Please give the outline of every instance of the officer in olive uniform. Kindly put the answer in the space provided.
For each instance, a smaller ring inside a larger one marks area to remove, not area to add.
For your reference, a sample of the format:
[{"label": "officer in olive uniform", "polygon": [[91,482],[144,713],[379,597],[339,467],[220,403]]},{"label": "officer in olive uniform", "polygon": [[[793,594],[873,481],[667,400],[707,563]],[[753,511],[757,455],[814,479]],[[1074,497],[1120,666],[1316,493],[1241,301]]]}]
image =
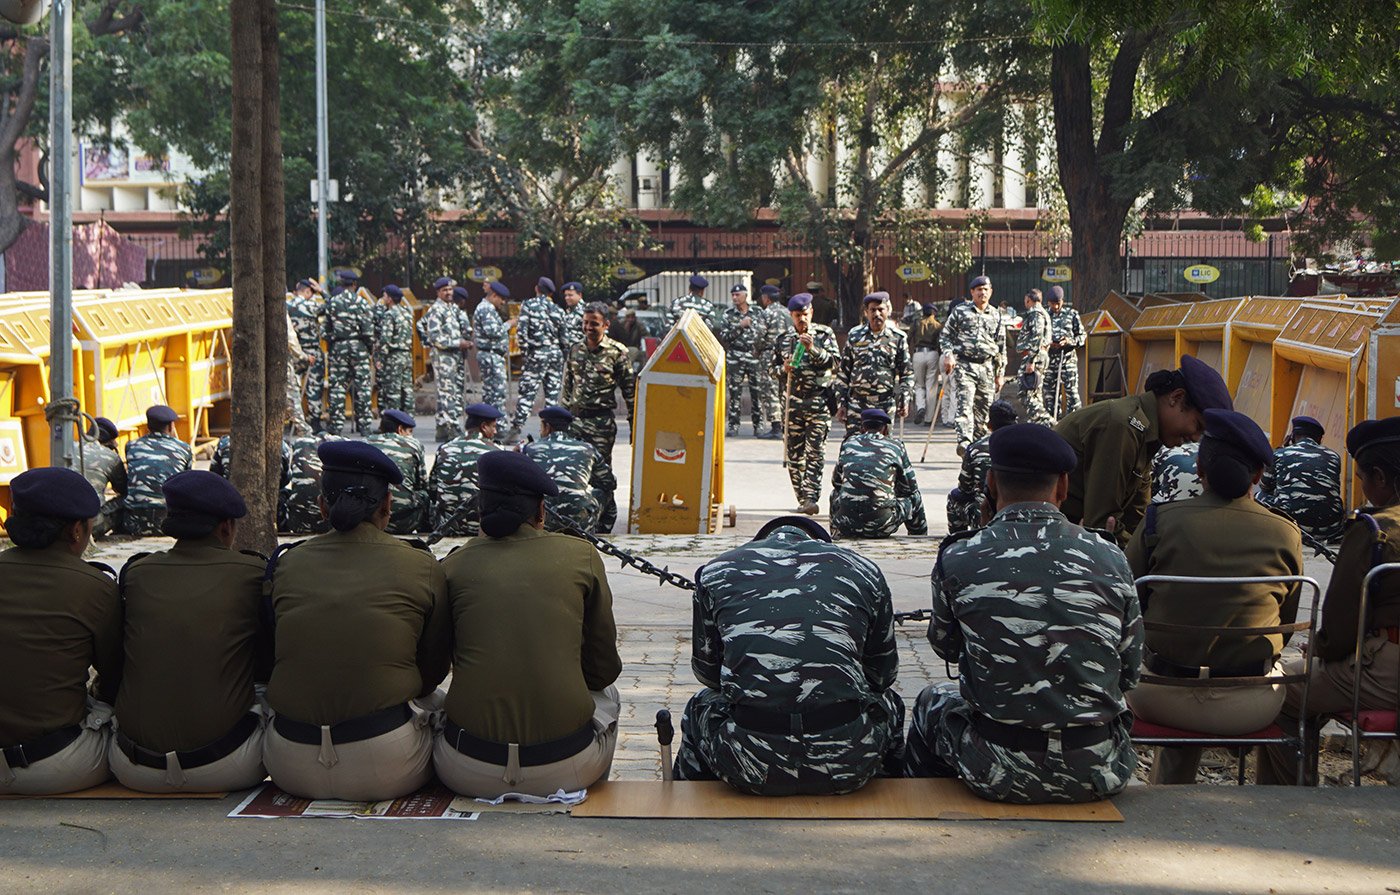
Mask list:
[{"label": "officer in olive uniform", "polygon": [[[1194,498],[1152,505],[1125,550],[1134,576],[1167,575],[1218,577],[1296,576],[1303,574],[1302,543],[1297,525],[1281,513],[1260,505],[1251,493],[1274,454],[1266,436],[1249,416],[1232,411],[1207,410],[1198,460],[1202,493]],[[1146,634],[1142,684],[1127,697],[1136,717],[1149,722],[1221,736],[1248,734],[1268,726],[1282,706],[1285,688],[1176,686],[1158,680],[1162,678],[1242,677],[1284,673],[1276,664],[1287,637],[1280,635],[1259,636],[1193,635],[1152,630]],[[1140,596],[1145,620],[1164,624],[1221,627],[1267,627],[1293,623],[1298,609],[1299,584],[1258,584],[1204,587],[1196,585],[1161,583],[1143,587]],[[1194,783],[1202,750],[1198,747],[1159,747],[1150,773],[1152,783]]]},{"label": "officer in olive uniform", "polygon": [[833,492],[830,506],[833,533],[838,537],[875,538],[891,537],[903,524],[911,535],[927,535],[927,524],[922,497],[909,456],[902,442],[889,436],[890,417],[882,408],[868,408],[859,413],[863,431],[843,443],[833,476]]},{"label": "officer in olive uniform", "polygon": [[[65,468],[38,468],[21,473],[10,482],[12,513],[6,521],[6,533],[15,546],[0,554],[0,734],[0,794],[44,795],[82,790],[104,782],[109,776],[107,757],[112,702],[121,683],[121,608],[111,568],[82,561],[100,503],[92,487],[80,474]],[[88,688],[90,667],[98,672],[91,694]]]},{"label": "officer in olive uniform", "polygon": [[166,405],[154,405],[146,410],[148,433],[127,444],[128,488],[126,498],[126,532],[140,536],[158,535],[165,508],[161,486],[171,477],[192,468],[193,455],[190,446],[175,436],[174,425],[178,418],[177,412]]},{"label": "officer in olive uniform", "polygon": [[543,531],[545,499],[557,492],[555,484],[538,464],[519,453],[498,450],[479,459],[482,537],[476,538],[444,559],[454,631],[453,675],[445,706],[445,721],[433,747],[437,776],[452,790],[473,797],[493,798],[510,791],[546,797],[560,789],[574,792],[607,777],[616,745],[620,698],[615,683],[621,671],[609,583],[599,552],[581,539]]},{"label": "officer in olive uniform", "polygon": [[466,431],[438,448],[429,478],[428,488],[434,533],[439,536],[474,536],[479,533],[478,486],[477,462],[483,454],[500,449],[495,441],[499,421],[504,413],[489,404],[477,403],[466,407]]},{"label": "officer in olive uniform", "polygon": [[1204,427],[1203,412],[1208,409],[1233,409],[1230,395],[1221,376],[1201,360],[1183,354],[1180,369],[1156,371],[1148,377],[1144,394],[1097,402],[1063,418],[1054,429],[1073,447],[1079,462],[1070,477],[1069,492],[1061,508],[1068,520],[1096,529],[1110,530],[1121,547],[1137,527],[1150,500],[1151,460],[1162,446],[1172,447],[1199,439]]},{"label": "officer in olive uniform", "polygon": [[275,784],[300,797],[375,801],[400,797],[418,789],[430,779],[434,701],[428,698],[448,671],[450,626],[445,577],[432,554],[384,533],[390,517],[390,485],[402,483],[402,472],[381,450],[357,440],[322,443],[322,501],[333,529],[274,556],[269,566],[268,585],[276,630],[276,656],[266,698],[277,715],[265,735],[264,762]]},{"label": "officer in olive uniform", "polygon": [[1114,545],[1068,521],[1056,506],[1068,492],[1068,475],[1076,461],[1074,449],[1047,427],[1026,422],[999,429],[990,438],[992,473],[987,484],[998,511],[987,527],[944,540],[933,573],[933,615],[927,635],[939,657],[959,665],[957,681],[929,686],[917,697],[905,756],[908,776],[959,776],[977,794],[989,800],[1022,803],[1094,801],[1120,792],[1132,777],[1137,757],[1130,740],[1131,718],[1123,694],[1138,682],[1143,632],[1138,600],[1126,559]]},{"label": "officer in olive uniform", "polygon": [[809,515],[817,514],[824,460],[824,444],[830,429],[831,409],[828,402],[833,373],[839,354],[839,347],[834,333],[829,327],[813,323],[812,296],[806,292],[791,297],[788,306],[794,329],[780,334],[775,341],[770,361],[772,371],[782,384],[784,391],[784,410],[785,462],[798,503],[797,511]]},{"label": "officer in olive uniform", "polygon": [[403,474],[403,483],[391,487],[391,520],[386,530],[392,534],[410,534],[425,530],[428,525],[428,476],[426,468],[424,445],[413,434],[417,420],[406,412],[390,409],[381,414],[380,432],[366,439],[366,443],[373,444],[382,451],[397,465]]},{"label": "officer in olive uniform", "polygon": [[1341,496],[1341,460],[1337,454],[1320,443],[1326,431],[1319,421],[1310,416],[1297,416],[1292,421],[1290,434],[1285,444],[1274,453],[1273,464],[1266,472],[1261,482],[1260,501],[1288,513],[1314,539],[1325,542],[1339,539],[1346,516]]},{"label": "officer in olive uniform", "polygon": [[[574,436],[593,444],[604,461],[611,467],[617,431],[616,413],[617,395],[621,396],[630,434],[633,434],[633,419],[635,400],[635,378],[624,346],[607,336],[607,307],[594,301],[584,309],[584,338],[569,354],[564,380],[562,402],[576,417],[571,429]],[[594,492],[600,507],[597,531],[604,533],[611,532],[618,515],[613,489]]]},{"label": "officer in olive uniform", "polygon": [[571,528],[586,532],[596,531],[599,514],[599,503],[595,495],[614,492],[617,483],[610,465],[605,462],[592,444],[571,436],[570,428],[574,421],[573,414],[561,406],[549,406],[540,411],[541,440],[523,446],[521,452],[539,465],[557,486],[557,493],[546,499],[547,516],[545,526],[547,531],[561,531]]},{"label": "officer in olive uniform", "polygon": [[892,417],[907,417],[913,386],[913,371],[906,336],[895,327],[888,325],[889,295],[885,292],[873,292],[862,299],[865,322],[851,328],[837,368],[837,384],[848,438],[861,431],[860,411],[869,408],[879,408]]},{"label": "officer in olive uniform", "polygon": [[203,792],[245,789],[262,782],[266,775],[262,762],[263,730],[268,712],[255,695],[255,683],[265,682],[271,666],[272,631],[262,611],[262,583],[266,558],[232,550],[239,520],[248,514],[244,499],[230,483],[214,473],[194,470],[174,476],[162,486],[168,510],[162,528],[177,541],[171,550],[133,557],[122,570],[120,588],[125,611],[124,672],[115,707],[117,731],[108,754],[113,773],[124,786],[143,792]]},{"label": "officer in olive uniform", "polygon": [[[114,423],[105,417],[97,417],[88,429],[88,437],[80,442],[81,472],[93,487],[102,503],[100,514],[93,521],[93,537],[122,530],[124,522],[122,518],[128,485],[126,467],[115,443],[119,433]],[[107,492],[110,487],[113,496],[109,498]]]}]

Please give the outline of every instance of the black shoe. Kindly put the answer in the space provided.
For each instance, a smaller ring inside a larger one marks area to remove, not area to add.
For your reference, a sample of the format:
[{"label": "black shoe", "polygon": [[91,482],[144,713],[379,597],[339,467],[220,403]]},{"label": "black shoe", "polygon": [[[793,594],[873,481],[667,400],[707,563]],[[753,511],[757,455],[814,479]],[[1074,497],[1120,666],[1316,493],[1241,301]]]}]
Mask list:
[{"label": "black shoe", "polygon": [[769,439],[780,440],[784,437],[780,423],[775,422],[771,424],[771,429],[767,436]]}]

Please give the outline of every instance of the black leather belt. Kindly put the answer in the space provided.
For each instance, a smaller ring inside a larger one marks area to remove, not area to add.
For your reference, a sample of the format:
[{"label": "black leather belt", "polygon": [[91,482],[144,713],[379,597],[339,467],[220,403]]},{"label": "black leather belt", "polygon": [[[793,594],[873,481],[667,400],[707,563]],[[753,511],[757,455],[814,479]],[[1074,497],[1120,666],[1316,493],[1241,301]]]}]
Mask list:
[{"label": "black leather belt", "polygon": [[[384,734],[401,726],[409,721],[413,714],[409,706],[405,703],[331,725],[330,734],[332,742],[341,744],[357,742]],[[321,741],[321,726],[294,720],[280,714],[275,716],[273,726],[282,737],[293,742],[308,745],[319,745]]]},{"label": "black leather belt", "polygon": [[[1143,665],[1151,673],[1165,677],[1184,678],[1201,678],[1201,666],[1193,666],[1183,665],[1169,661],[1150,651],[1144,651]],[[1226,667],[1207,666],[1207,676],[1213,678],[1242,677],[1253,677],[1267,674],[1275,665],[1271,659],[1266,663],[1258,662],[1245,666]]]},{"label": "black leather belt", "polygon": [[574,415],[579,418],[592,418],[613,417],[616,409],[610,408],[604,409],[588,409],[577,411]]},{"label": "black leather belt", "polygon": [[[242,745],[257,728],[260,716],[250,712],[244,715],[230,731],[209,744],[192,750],[175,752],[180,768],[188,770],[208,765],[229,755]],[[119,748],[133,764],[149,768],[162,770],[166,768],[166,754],[145,748],[136,743],[129,737],[118,731],[116,735],[116,741]]]},{"label": "black leather belt", "polygon": [[[558,762],[578,754],[594,742],[596,737],[594,727],[591,721],[575,732],[560,738],[536,744],[518,745],[518,759],[520,767],[534,767]],[[509,745],[479,738],[465,730],[449,719],[445,724],[443,732],[445,741],[461,754],[479,761],[498,766],[506,766],[509,758]]]},{"label": "black leather belt", "polygon": [[974,729],[988,742],[1010,749],[1023,752],[1047,752],[1050,734],[1058,733],[1063,750],[1083,749],[1111,739],[1114,730],[1111,724],[1070,727],[1049,731],[1001,723],[981,715],[973,714],[972,719]]},{"label": "black leather belt", "polygon": [[974,356],[958,353],[956,356],[958,361],[966,363],[984,363],[991,360],[991,356],[974,357]]},{"label": "black leather belt", "polygon": [[739,726],[748,730],[775,735],[798,735],[822,732],[846,725],[863,715],[861,703],[853,701],[846,701],[801,712],[788,713],[767,710],[745,705],[734,705],[731,710],[731,718]]},{"label": "black leather belt", "polygon": [[53,756],[69,746],[81,735],[83,728],[79,725],[72,725],[52,732],[28,743],[20,744],[3,748],[4,759],[10,768],[28,768],[33,764]]}]

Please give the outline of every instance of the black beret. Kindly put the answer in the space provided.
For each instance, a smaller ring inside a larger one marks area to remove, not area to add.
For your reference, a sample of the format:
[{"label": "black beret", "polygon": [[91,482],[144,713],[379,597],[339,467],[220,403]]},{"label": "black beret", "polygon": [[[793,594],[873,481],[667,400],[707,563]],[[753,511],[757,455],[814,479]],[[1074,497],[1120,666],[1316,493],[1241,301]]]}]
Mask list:
[{"label": "black beret", "polygon": [[998,428],[1015,423],[1017,419],[1017,412],[1011,403],[1003,399],[999,399],[990,405],[988,415],[989,423],[996,423]]},{"label": "black beret", "polygon": [[1291,424],[1294,427],[1303,426],[1315,428],[1320,433],[1325,434],[1325,429],[1321,422],[1315,418],[1310,416],[1300,415],[1292,419]]},{"label": "black beret", "polygon": [[990,278],[986,276],[977,276],[970,281],[968,286],[969,290],[977,288],[981,286],[990,286],[991,284]]},{"label": "black beret", "polygon": [[400,287],[394,284],[388,284],[383,288],[382,293],[397,301],[402,300],[403,296],[403,293]]},{"label": "black beret", "polygon": [[479,487],[483,490],[488,490],[509,495],[553,496],[558,494],[558,486],[538,463],[518,452],[502,450],[488,452],[480,456],[477,464]]},{"label": "black beret", "polygon": [[434,290],[440,290],[447,287],[451,287],[456,285],[456,281],[449,277],[443,276],[434,281],[433,286]]},{"label": "black beret", "polygon": [[510,298],[510,290],[501,281],[493,281],[488,284],[488,288],[503,298]]},{"label": "black beret", "polygon": [[1048,291],[1047,298],[1050,301],[1064,301],[1064,290],[1062,286],[1058,285],[1052,285]]},{"label": "black beret", "polygon": [[452,292],[452,296],[454,300],[467,301],[470,299],[470,293],[464,286],[454,286]]},{"label": "black beret", "polygon": [[403,474],[399,468],[383,451],[372,445],[358,441],[345,440],[322,442],[317,449],[317,453],[322,462],[324,470],[369,475],[385,479],[393,485],[402,484]]},{"label": "black beret", "polygon": [[1204,412],[1204,435],[1234,446],[1246,457],[1260,466],[1273,466],[1273,450],[1266,435],[1254,420],[1242,413],[1231,410],[1209,409]]},{"label": "black beret", "polygon": [[1204,362],[1190,355],[1182,355],[1180,369],[1185,382],[1185,388],[1192,405],[1203,411],[1212,409],[1225,410],[1233,410],[1233,403],[1225,383],[1220,374]]},{"label": "black beret", "polygon": [[772,285],[765,285],[760,288],[760,293],[766,295],[775,296],[781,293],[779,287]]},{"label": "black beret", "polygon": [[798,529],[812,538],[830,543],[832,539],[828,531],[813,519],[806,516],[788,515],[774,518],[765,524],[754,537],[753,541],[759,541],[768,538],[772,533],[781,528],[793,528]]},{"label": "black beret", "polygon": [[791,296],[788,301],[787,306],[790,311],[805,310],[811,306],[813,298],[811,294],[804,292]]},{"label": "black beret", "polygon": [[884,425],[888,425],[892,422],[887,412],[879,408],[869,408],[861,411],[860,416],[863,423],[878,422]]},{"label": "black beret", "polygon": [[562,288],[565,292],[571,290],[582,294],[584,290],[583,289],[582,284],[576,281],[565,282]]},{"label": "black beret", "polygon": [[405,412],[395,409],[386,409],[381,414],[381,419],[386,422],[390,422],[396,426],[406,426],[410,428],[416,428],[416,419],[411,415]]},{"label": "black beret", "polygon": [[1010,472],[1056,474],[1071,472],[1077,464],[1076,454],[1068,442],[1050,428],[1035,423],[1018,423],[1005,426],[992,432],[989,445],[992,469]]},{"label": "black beret", "polygon": [[92,486],[82,475],[68,468],[56,467],[40,467],[23,472],[10,481],[10,492],[12,507],[16,513],[37,515],[72,521],[93,518],[100,512],[101,502]]},{"label": "black beret", "polygon": [[566,427],[574,421],[574,416],[567,408],[560,406],[548,406],[540,411],[539,415],[542,420],[548,422],[553,426],[558,427]]},{"label": "black beret", "polygon": [[862,304],[865,304],[878,302],[882,303],[890,299],[889,292],[877,291],[864,296]]},{"label": "black beret", "polygon": [[690,287],[694,289],[704,289],[708,287],[709,281],[704,277],[697,274],[690,277],[689,282]]},{"label": "black beret", "polygon": [[1346,437],[1346,450],[1354,458],[1365,449],[1377,445],[1400,442],[1400,417],[1390,417],[1382,419],[1362,421],[1350,430]]},{"label": "black beret", "polygon": [[99,440],[104,442],[115,440],[118,436],[119,432],[114,422],[107,418],[103,417],[97,417],[94,421],[94,425],[95,433]]},{"label": "black beret", "polygon": [[549,277],[540,277],[537,281],[537,289],[542,293],[552,295],[556,290],[554,282]]},{"label": "black beret", "polygon": [[504,414],[493,405],[485,403],[474,403],[466,407],[465,411],[468,417],[472,417],[484,420],[494,420],[502,418]]},{"label": "black beret", "polygon": [[198,514],[221,519],[239,519],[247,515],[247,507],[239,491],[226,479],[214,473],[202,470],[190,470],[173,475],[161,487],[169,514]]},{"label": "black beret", "polygon": [[178,413],[171,407],[164,405],[154,405],[148,408],[145,415],[149,426],[160,426],[177,421],[179,417]]},{"label": "black beret", "polygon": [[357,282],[360,278],[359,274],[358,274],[352,270],[342,270],[338,272],[338,276],[341,282],[346,283],[352,283]]}]

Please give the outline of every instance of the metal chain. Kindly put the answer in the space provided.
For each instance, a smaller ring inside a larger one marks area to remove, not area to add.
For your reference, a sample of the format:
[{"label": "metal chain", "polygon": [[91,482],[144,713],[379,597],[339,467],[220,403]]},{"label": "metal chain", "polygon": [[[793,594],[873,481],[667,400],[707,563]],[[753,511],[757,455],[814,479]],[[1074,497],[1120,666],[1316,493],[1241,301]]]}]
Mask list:
[{"label": "metal chain", "polygon": [[617,558],[625,568],[632,567],[644,574],[657,577],[662,584],[669,584],[684,590],[693,591],[697,588],[693,581],[677,573],[670,572],[668,568],[659,567],[639,556],[633,555],[605,539],[579,529],[553,509],[546,505],[546,511],[553,521],[566,527],[566,533],[579,537],[590,542],[601,553]]}]

